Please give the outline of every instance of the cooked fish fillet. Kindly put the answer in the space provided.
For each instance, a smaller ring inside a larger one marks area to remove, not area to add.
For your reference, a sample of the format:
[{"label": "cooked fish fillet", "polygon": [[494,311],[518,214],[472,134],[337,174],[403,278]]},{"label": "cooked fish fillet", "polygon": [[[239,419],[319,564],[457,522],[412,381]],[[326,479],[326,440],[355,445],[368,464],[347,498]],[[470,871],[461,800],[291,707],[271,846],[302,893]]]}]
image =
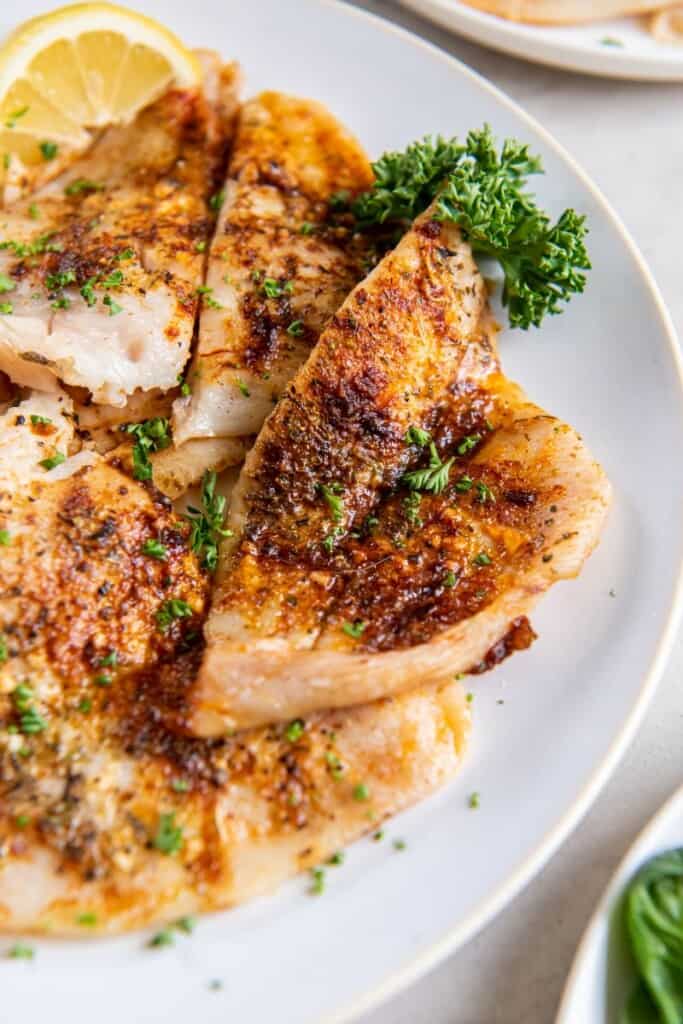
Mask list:
[{"label": "cooked fish fillet", "polygon": [[[20,202],[4,211],[0,242],[0,367],[17,383],[41,390],[52,390],[61,382],[87,389],[96,402],[122,406],[134,392],[175,386],[189,356],[207,245],[214,221],[209,205],[224,149],[228,98],[218,96],[214,105],[199,91],[172,91],[141,113],[131,125],[110,127],[82,158],[28,201]],[[224,91],[235,91],[235,72],[222,76]]]},{"label": "cooked fish fillet", "polygon": [[506,19],[525,22],[552,24],[569,24],[644,13],[675,5],[678,0],[464,0],[468,5]]},{"label": "cooked fish fillet", "polygon": [[[221,573],[206,628],[207,649],[193,694],[189,727],[199,735],[219,735],[226,729],[303,716],[319,708],[347,706],[472,669],[554,581],[576,574],[598,539],[609,500],[609,482],[573,430],[531,404],[500,372],[485,287],[468,248],[455,225],[434,220],[428,210],[397,246],[346,300],[264,427],[248,457],[234,495],[231,527],[236,535],[224,545]],[[440,468],[443,488],[411,490],[403,474],[418,468],[427,479]],[[430,432],[434,446],[430,451],[426,436],[411,436],[411,428]]]},{"label": "cooked fish fillet", "polygon": [[[66,451],[74,440],[69,398],[38,393],[7,412],[0,426],[3,442],[0,502],[3,572],[0,588],[0,905],[0,930],[90,935],[174,920],[184,914],[226,907],[261,894],[291,874],[324,861],[339,848],[445,782],[459,766],[469,730],[469,711],[458,682],[357,709],[312,716],[304,727],[255,730],[219,741],[187,739],[164,725],[183,713],[185,697],[201,655],[201,622],[207,604],[208,580],[188,548],[187,528],[156,489],[139,484],[105,460],[78,469],[79,453],[50,471],[39,463],[57,447]],[[180,617],[170,614],[169,602],[185,609]]]},{"label": "cooked fish fillet", "polygon": [[371,246],[348,226],[329,224],[329,195],[343,190],[353,194],[367,188],[373,179],[369,163],[360,146],[324,107],[314,102],[267,91],[244,105],[240,113],[217,227],[210,252],[197,351],[187,378],[192,394],[175,401],[173,427],[176,444],[202,437],[236,437],[256,433],[289,379],[306,357],[326,322],[366,270]]},{"label": "cooked fish fillet", "polygon": [[[175,919],[186,914],[223,908],[266,893],[292,874],[321,863],[353,839],[376,827],[386,816],[429,794],[451,777],[460,764],[469,728],[469,712],[458,682],[361,708],[313,717],[298,740],[290,741],[281,729],[263,729],[219,742],[183,740],[163,732],[152,716],[157,676],[142,691],[116,683],[105,692],[86,688],[68,695],[58,692],[48,668],[45,672],[47,693],[38,706],[50,725],[42,734],[32,737],[3,735],[0,829],[5,854],[0,862],[0,929],[91,936],[93,931],[112,932]],[[92,711],[83,714],[77,707],[92,697]],[[31,748],[31,756],[21,756],[23,745]]]}]

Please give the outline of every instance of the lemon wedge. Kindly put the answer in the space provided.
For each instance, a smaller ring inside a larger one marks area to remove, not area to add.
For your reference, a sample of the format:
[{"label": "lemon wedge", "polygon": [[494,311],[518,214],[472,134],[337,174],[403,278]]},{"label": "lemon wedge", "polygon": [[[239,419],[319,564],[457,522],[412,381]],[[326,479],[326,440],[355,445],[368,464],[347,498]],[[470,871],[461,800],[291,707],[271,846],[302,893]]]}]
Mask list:
[{"label": "lemon wedge", "polygon": [[201,81],[201,68],[195,56],[168,30],[155,21],[126,8],[107,3],[83,3],[65,7],[23,23],[0,45],[0,186],[13,180],[25,186],[46,176],[47,164],[54,171],[72,155],[85,149],[97,130],[108,124],[129,122],[143,108],[164,93],[172,85],[182,88],[194,87]]}]

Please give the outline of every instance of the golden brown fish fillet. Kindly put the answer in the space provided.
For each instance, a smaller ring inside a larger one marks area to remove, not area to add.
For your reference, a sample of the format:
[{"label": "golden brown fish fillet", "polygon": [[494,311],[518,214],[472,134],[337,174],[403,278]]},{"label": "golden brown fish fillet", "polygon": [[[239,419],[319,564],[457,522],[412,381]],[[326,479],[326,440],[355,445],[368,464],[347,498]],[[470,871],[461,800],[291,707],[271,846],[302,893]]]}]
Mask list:
[{"label": "golden brown fish fillet", "polygon": [[[456,226],[434,220],[428,210],[397,246],[346,300],[265,425],[248,457],[233,498],[232,527],[236,536],[225,544],[219,580],[206,628],[207,648],[192,700],[191,729],[200,735],[219,735],[226,729],[291,718],[322,708],[348,706],[472,669],[555,580],[575,575],[598,539],[609,499],[609,484],[572,429],[530,404],[500,372],[484,283]],[[404,474],[419,469],[424,484],[411,489]]]},{"label": "golden brown fish fillet", "polygon": [[153,487],[135,482],[119,468],[100,459],[79,470],[80,453],[50,470],[41,463],[75,444],[70,399],[56,394],[34,394],[0,418],[0,523],[4,575],[0,584],[0,903],[0,930],[89,935],[173,920],[182,914],[226,907],[265,892],[291,874],[321,862],[345,844],[449,779],[460,764],[469,726],[468,708],[458,683],[347,712],[312,716],[305,726],[256,730],[222,741],[191,740],[171,732],[163,723],[184,712],[185,696],[201,656],[201,622],[207,599],[208,579],[188,549],[187,527]]},{"label": "golden brown fish fillet", "polygon": [[18,202],[4,211],[0,240],[0,366],[15,382],[42,390],[53,390],[61,382],[89,390],[96,402],[122,406],[134,392],[175,386],[189,356],[208,242],[215,220],[209,204],[221,165],[234,110],[236,82],[234,68],[221,73],[215,66],[210,74],[217,93],[210,103],[202,90],[170,92],[141,113],[131,125],[109,127],[88,152],[29,201]]},{"label": "golden brown fish fillet", "polygon": [[468,5],[482,11],[510,20],[543,24],[570,24],[644,13],[675,5],[678,0],[464,0]]},{"label": "golden brown fish fillet", "polygon": [[331,225],[328,220],[330,194],[343,190],[355,195],[373,181],[368,160],[357,142],[322,105],[311,101],[267,92],[246,103],[241,109],[216,232],[211,245],[196,355],[186,378],[191,394],[175,402],[173,428],[177,444],[199,437],[238,437],[256,433],[289,379],[307,356],[326,323],[354,285],[364,276],[373,245],[353,233],[352,226]]}]

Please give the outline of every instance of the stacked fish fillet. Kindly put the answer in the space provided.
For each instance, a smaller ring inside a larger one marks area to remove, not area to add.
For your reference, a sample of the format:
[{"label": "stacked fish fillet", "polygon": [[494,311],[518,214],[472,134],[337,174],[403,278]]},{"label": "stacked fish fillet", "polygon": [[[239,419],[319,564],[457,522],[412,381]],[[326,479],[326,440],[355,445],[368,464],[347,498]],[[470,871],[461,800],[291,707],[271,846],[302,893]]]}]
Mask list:
[{"label": "stacked fish fillet", "polygon": [[[207,58],[205,89],[171,91],[127,125],[108,129],[75,166],[4,212],[0,268],[9,312],[0,316],[0,535],[3,563],[0,609],[0,921],[4,929],[79,933],[84,911],[100,930],[113,932],[243,901],[318,863],[383,819],[441,786],[459,767],[469,728],[467,703],[456,675],[487,668],[534,637],[525,615],[551,583],[576,574],[598,539],[609,498],[608,482],[574,431],[530,402],[501,372],[484,282],[458,229],[425,213],[386,256],[344,216],[330,217],[330,196],[366,190],[373,176],[361,148],[321,105],[269,92],[239,106],[238,73]],[[202,478],[213,518],[185,517],[176,506]],[[446,487],[409,491],[404,474],[431,466],[447,473]],[[238,470],[212,481],[205,472],[240,466],[226,527],[222,525],[222,491]],[[223,540],[214,559],[207,558],[206,531]]]}]

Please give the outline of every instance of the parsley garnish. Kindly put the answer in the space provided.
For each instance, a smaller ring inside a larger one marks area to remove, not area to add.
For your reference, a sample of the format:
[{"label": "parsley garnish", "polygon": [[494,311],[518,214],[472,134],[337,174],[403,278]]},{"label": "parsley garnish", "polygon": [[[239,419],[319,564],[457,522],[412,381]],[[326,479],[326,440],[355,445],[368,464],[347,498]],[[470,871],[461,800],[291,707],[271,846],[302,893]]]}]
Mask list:
[{"label": "parsley garnish", "polygon": [[103,304],[107,306],[109,310],[109,315],[113,316],[123,312],[123,307],[119,304],[113,300],[111,296],[107,294],[103,299]]},{"label": "parsley garnish", "polygon": [[16,943],[7,951],[7,957],[11,959],[33,959],[35,955],[33,947],[20,943]]},{"label": "parsley garnish", "polygon": [[6,302],[2,302],[0,305],[0,314],[11,315],[13,312],[13,307],[12,303]]},{"label": "parsley garnish", "polygon": [[456,583],[458,578],[456,574],[451,570],[449,570],[444,578],[443,583],[444,587],[450,589],[454,587]]},{"label": "parsley garnish", "polygon": [[217,211],[221,208],[225,199],[225,191],[220,191],[212,196],[209,200],[209,205],[212,210]]},{"label": "parsley garnish", "polygon": [[0,293],[12,291],[16,288],[15,282],[5,274],[0,273]]},{"label": "parsley garnish", "polygon": [[133,248],[128,247],[122,251],[115,256],[116,262],[125,261],[135,258],[135,252]]},{"label": "parsley garnish", "polygon": [[312,223],[308,222],[303,222],[300,226],[299,233],[303,235],[311,235],[315,231],[315,227]]},{"label": "parsley garnish", "polygon": [[34,735],[43,731],[49,726],[47,721],[33,706],[34,693],[27,683],[22,683],[11,692],[14,705],[19,714],[19,731],[26,735]]},{"label": "parsley garnish", "polygon": [[300,719],[294,719],[287,727],[285,731],[285,736],[289,742],[294,743],[298,741],[303,734],[305,726],[303,721]]},{"label": "parsley garnish", "polygon": [[66,270],[68,271],[46,274],[45,283],[49,291],[60,289],[76,281],[76,273],[72,270]]},{"label": "parsley garnish", "polygon": [[312,885],[311,883],[310,892],[314,895],[319,895],[324,892],[325,884],[325,873],[323,867],[316,867],[311,870]]},{"label": "parsley garnish", "polygon": [[52,424],[51,418],[44,416],[36,414],[30,414],[30,420],[32,425],[48,425]]},{"label": "parsley garnish", "polygon": [[7,120],[5,122],[5,127],[9,129],[16,127],[16,122],[27,114],[30,109],[28,105],[9,113]]},{"label": "parsley garnish", "polygon": [[470,491],[474,483],[473,479],[469,475],[465,474],[455,483],[455,490],[460,493],[466,493]]},{"label": "parsley garnish", "polygon": [[370,800],[370,790],[366,783],[361,782],[355,786],[352,792],[353,799],[360,802],[364,802]]},{"label": "parsley garnish", "polygon": [[304,325],[302,320],[293,320],[287,328],[287,333],[291,336],[295,337],[299,337],[303,335],[304,331]]},{"label": "parsley garnish", "polygon": [[51,232],[44,235],[40,236],[30,243],[23,243],[12,240],[3,241],[0,245],[0,250],[11,250],[18,257],[22,257],[38,255],[47,252],[61,252],[62,248],[61,243],[51,241],[55,232]]},{"label": "parsley garnish", "polygon": [[184,793],[189,791],[190,785],[188,781],[184,779],[180,778],[174,778],[171,782],[171,788],[174,792],[179,793]]},{"label": "parsley garnish", "polygon": [[155,539],[150,539],[145,541],[141,549],[143,554],[158,560],[166,560],[168,556],[167,548],[159,541]]},{"label": "parsley garnish", "polygon": [[36,220],[40,218],[40,212],[38,207],[36,203],[31,203],[28,208],[30,218]]},{"label": "parsley garnish", "polygon": [[246,383],[239,377],[236,382],[237,386],[241,393],[245,398],[250,398],[250,391]]},{"label": "parsley garnish", "polygon": [[5,663],[8,659],[8,650],[7,641],[4,636],[0,635],[0,663]]},{"label": "parsley garnish", "polygon": [[123,425],[121,430],[134,436],[135,442],[133,449],[133,476],[139,480],[147,480],[152,478],[152,466],[148,454],[168,447],[171,443],[168,418],[157,417],[142,422]]},{"label": "parsley garnish", "polygon": [[97,277],[91,277],[83,284],[79,290],[81,295],[89,308],[96,304],[97,298],[94,291],[94,288],[97,282]]},{"label": "parsley garnish", "polygon": [[480,481],[476,483],[477,497],[478,501],[483,504],[496,502],[495,496],[492,490],[484,483]]},{"label": "parsley garnish", "polygon": [[109,288],[119,286],[124,283],[124,276],[122,271],[117,269],[117,270],[112,271],[104,278],[99,281],[100,285],[104,288]]},{"label": "parsley garnish", "polygon": [[213,296],[213,288],[206,286],[199,286],[196,290],[198,294],[202,297],[203,303],[210,308],[219,310],[224,308],[221,303],[216,300]]},{"label": "parsley garnish", "polygon": [[354,620],[354,622],[343,622],[342,629],[344,633],[354,639],[359,639],[367,628],[367,623],[360,620]]},{"label": "parsley garnish", "polygon": [[445,488],[448,482],[449,471],[455,457],[449,458],[446,462],[442,461],[433,441],[428,442],[430,457],[428,467],[411,471],[403,475],[402,482],[412,490],[430,492],[434,494],[440,494]]},{"label": "parsley garnish", "polygon": [[167,855],[172,855],[180,851],[183,845],[183,835],[182,828],[175,825],[175,812],[161,814],[156,834],[153,840],[154,847],[161,852]]},{"label": "parsley garnish", "polygon": [[156,619],[159,630],[166,631],[175,620],[193,616],[193,611],[190,605],[182,599],[169,599],[164,602],[156,614]]},{"label": "parsley garnish", "polygon": [[481,435],[477,433],[470,435],[466,435],[458,445],[456,449],[458,455],[465,455],[475,448],[477,444],[481,441]]},{"label": "parsley garnish", "polygon": [[405,443],[408,445],[416,445],[420,447],[426,447],[431,439],[431,435],[426,431],[416,426],[410,426],[407,431],[405,437]]},{"label": "parsley garnish", "polygon": [[98,921],[97,914],[93,912],[84,912],[77,915],[76,920],[77,924],[84,927],[95,927]]},{"label": "parsley garnish", "polygon": [[111,650],[107,655],[99,658],[98,662],[99,666],[106,667],[115,667],[118,663],[118,655],[116,650]]},{"label": "parsley garnish", "polygon": [[481,552],[472,560],[475,565],[483,567],[491,564],[491,559],[489,555],[485,552]]},{"label": "parsley garnish", "polygon": [[480,797],[478,792],[473,792],[470,796],[468,800],[468,806],[472,809],[478,809],[480,806]]},{"label": "parsley garnish", "polygon": [[0,546],[9,546],[11,543],[11,535],[7,529],[0,529]]},{"label": "parsley garnish", "polygon": [[343,492],[342,486],[336,482],[328,486],[324,484],[318,484],[317,488],[330,510],[332,519],[336,523],[341,523],[344,512],[344,502],[340,496]]},{"label": "parsley garnish", "polygon": [[47,471],[51,470],[66,461],[66,457],[62,452],[56,451],[54,455],[40,461],[39,464],[41,466]]},{"label": "parsley garnish", "polygon": [[40,143],[39,146],[40,151],[45,161],[49,161],[53,159],[57,156],[58,150],[57,144],[51,141],[45,140]]},{"label": "parsley garnish", "polygon": [[201,496],[202,510],[189,506],[186,518],[191,522],[190,545],[193,552],[202,558],[202,565],[211,571],[216,569],[218,558],[218,548],[222,537],[232,536],[232,531],[224,527],[227,499],[215,493],[217,474],[213,471],[206,471],[202,481]]},{"label": "parsley garnish", "polygon": [[64,192],[66,196],[72,196],[91,193],[104,190],[104,185],[92,181],[88,179],[78,178],[65,187]]},{"label": "parsley garnish", "polygon": [[436,218],[457,223],[476,255],[498,260],[504,273],[503,299],[512,326],[522,327],[539,326],[545,315],[561,313],[561,304],[584,290],[586,278],[582,272],[591,266],[584,242],[586,232],[585,219],[568,208],[555,224],[524,190],[529,176],[543,172],[540,159],[529,154],[527,146],[508,138],[498,154],[490,128],[486,125],[482,130],[470,132],[464,145],[456,139],[426,138],[409,146],[404,152],[388,152],[373,165],[375,184],[353,202],[351,208],[362,229],[387,222],[410,222],[437,198]]}]

